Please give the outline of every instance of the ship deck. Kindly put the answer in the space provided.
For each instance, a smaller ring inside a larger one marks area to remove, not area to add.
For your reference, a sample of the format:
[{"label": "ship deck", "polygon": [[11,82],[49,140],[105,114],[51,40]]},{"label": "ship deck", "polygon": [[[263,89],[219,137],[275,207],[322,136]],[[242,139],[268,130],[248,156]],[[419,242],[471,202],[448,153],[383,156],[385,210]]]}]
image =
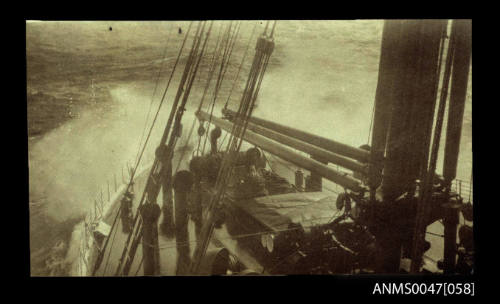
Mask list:
[{"label": "ship deck", "polygon": [[[122,226],[121,219],[118,219],[117,228],[110,232],[110,240],[104,254],[104,259],[95,276],[115,276],[118,265],[129,234],[122,232]],[[261,273],[264,271],[263,267],[239,245],[237,241],[230,236],[224,224],[220,229],[215,229],[213,238],[208,249],[219,248],[225,248],[231,253],[237,256],[241,263],[254,271]],[[159,228],[160,268],[160,275],[165,276],[171,276],[176,274],[177,257],[178,257],[175,237],[168,237],[161,233]],[[133,205],[133,210],[137,210],[138,205],[146,182],[149,170],[145,170],[135,178],[134,188],[135,194]],[[132,265],[130,269],[129,276],[143,275],[142,262],[142,246],[139,244]],[[120,195],[118,199],[111,203],[110,211],[102,220],[107,224],[111,226],[120,206]],[[190,255],[192,256],[196,245],[195,226],[193,221],[189,219],[188,226]],[[157,202],[162,202],[162,194],[160,190]],[[161,215],[159,221],[161,224],[163,215]]]},{"label": "ship deck", "polygon": [[[215,229],[213,238],[209,246],[209,250],[215,248],[226,248],[231,253],[238,257],[239,261],[247,267],[256,272],[265,274],[264,267],[243,248],[239,244],[236,240],[231,237],[224,224],[220,229]],[[123,233],[121,220],[119,218],[118,223],[118,229],[114,229],[109,235],[110,239],[101,265],[95,275],[98,276],[114,276],[120,260],[128,235],[127,233]],[[432,246],[426,253],[424,257],[425,267],[432,272],[439,272],[435,263],[443,257],[443,238],[438,235],[443,235],[443,224],[436,222],[428,227],[426,240],[431,242]],[[178,256],[175,237],[168,237],[162,234],[159,229],[160,265],[160,275],[165,276],[172,276],[176,274],[177,256]],[[135,177],[134,190],[136,194],[133,203],[133,210],[136,210],[149,172],[149,168],[147,168]],[[129,276],[143,276],[142,261],[142,246],[139,244],[134,260],[130,269]],[[115,201],[110,202],[111,205],[108,214],[103,218],[104,222],[111,226],[120,204],[121,195],[119,195]],[[289,180],[293,180],[293,175],[290,171],[288,166],[278,161],[272,166],[275,172]],[[196,244],[195,227],[193,220],[189,220],[188,224],[190,255],[192,256]],[[332,183],[323,179],[324,191],[331,194],[342,190]],[[157,201],[162,203],[162,195],[161,190]],[[158,221],[162,223],[162,215]],[[183,168],[182,164],[180,169],[185,169],[185,163]]]}]

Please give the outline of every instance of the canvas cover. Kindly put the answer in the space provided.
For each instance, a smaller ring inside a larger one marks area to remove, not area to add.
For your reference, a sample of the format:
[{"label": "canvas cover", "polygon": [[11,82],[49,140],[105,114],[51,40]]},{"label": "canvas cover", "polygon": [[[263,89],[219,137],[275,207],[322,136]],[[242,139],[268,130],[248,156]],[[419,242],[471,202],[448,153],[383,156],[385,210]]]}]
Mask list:
[{"label": "canvas cover", "polygon": [[299,192],[297,193],[290,193],[278,195],[265,196],[247,200],[234,200],[233,205],[251,216],[265,226],[272,230],[286,229],[290,223],[301,224],[304,228],[328,223],[336,217],[342,214],[336,207],[336,202],[337,196],[335,193],[315,192]]}]

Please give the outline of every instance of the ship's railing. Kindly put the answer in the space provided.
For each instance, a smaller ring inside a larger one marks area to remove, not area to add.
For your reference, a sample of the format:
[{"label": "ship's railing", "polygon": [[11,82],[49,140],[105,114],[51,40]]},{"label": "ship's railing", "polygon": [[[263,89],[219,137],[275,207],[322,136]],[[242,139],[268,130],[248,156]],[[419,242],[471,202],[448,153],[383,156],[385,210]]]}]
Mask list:
[{"label": "ship's railing", "polygon": [[[107,191],[107,195],[104,195],[102,188],[91,204],[92,208],[85,214],[81,229],[78,265],[78,270],[77,272],[79,276],[87,276],[91,272],[90,257],[91,248],[95,247],[94,231],[97,226],[104,216],[107,210],[110,206],[111,199],[116,192],[124,185],[128,184],[133,168],[130,164],[131,162],[127,162],[126,165],[121,167],[121,179],[117,179],[118,174],[113,174],[112,183],[108,178],[105,188]],[[144,163],[149,164],[152,160],[152,158],[145,155]]]},{"label": "ship's railing", "polygon": [[452,191],[454,191],[459,194],[462,198],[464,203],[472,202],[473,198],[473,185],[471,182],[459,179],[455,179],[452,184]]},{"label": "ship's railing", "polygon": [[[90,250],[93,246],[95,241],[93,233],[98,224],[103,218],[105,211],[109,205],[112,191],[109,181],[107,181],[107,197],[105,197],[102,189],[92,203],[93,208],[90,209],[86,214],[83,221],[81,229],[81,240],[79,254],[79,276],[87,276],[91,269],[90,260]],[[116,180],[116,175],[114,175],[114,192],[116,192],[118,188],[118,184]],[[125,183],[123,174],[121,184]]]},{"label": "ship's railing", "polygon": [[[465,203],[472,202],[473,198],[473,187],[472,182],[460,179],[455,179],[452,183],[452,190],[460,195]],[[270,153],[266,153],[265,152],[266,156],[271,155],[271,161],[278,162],[292,172],[298,169],[298,167],[283,160],[279,160]],[[322,186],[326,190],[337,193],[343,192],[344,188],[335,183],[330,183],[332,184]],[[352,175],[352,171],[337,165],[333,165],[338,171],[344,173],[348,175]],[[300,154],[307,155],[307,154],[299,150],[293,149]]]}]

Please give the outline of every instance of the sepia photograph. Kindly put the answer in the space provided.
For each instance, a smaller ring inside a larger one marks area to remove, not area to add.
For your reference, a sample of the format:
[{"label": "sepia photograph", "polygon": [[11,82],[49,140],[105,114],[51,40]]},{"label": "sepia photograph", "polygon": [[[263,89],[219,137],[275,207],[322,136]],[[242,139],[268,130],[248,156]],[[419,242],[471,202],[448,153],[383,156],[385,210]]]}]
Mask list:
[{"label": "sepia photograph", "polygon": [[[441,277],[475,275],[475,259],[472,132],[472,21],[468,19],[356,19],[342,20],[44,21],[26,19],[26,53],[27,133],[29,185],[29,276],[34,277],[234,276],[330,276],[425,275]],[[444,288],[443,292],[474,295],[474,282]],[[373,293],[394,293],[392,287],[374,285]]]}]

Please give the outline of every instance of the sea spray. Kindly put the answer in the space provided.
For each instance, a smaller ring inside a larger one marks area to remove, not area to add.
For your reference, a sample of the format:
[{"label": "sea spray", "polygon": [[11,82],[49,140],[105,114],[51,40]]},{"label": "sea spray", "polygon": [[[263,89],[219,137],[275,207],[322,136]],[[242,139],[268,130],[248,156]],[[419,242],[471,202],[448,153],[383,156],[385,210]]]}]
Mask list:
[{"label": "sea spray", "polygon": [[[94,201],[101,190],[106,191],[106,183],[112,181],[114,175],[121,175],[122,168],[128,161],[131,166],[135,165],[136,157],[150,99],[151,91],[147,91],[139,84],[131,84],[117,87],[111,90],[109,104],[87,109],[76,118],[49,132],[30,146],[29,153],[30,229],[30,242],[32,253],[39,253],[36,261],[32,260],[32,275],[62,275],[68,268],[60,266],[54,271],[55,265],[71,262],[64,255],[68,248],[68,243],[74,225],[82,220],[85,213],[93,207]],[[146,154],[152,154],[159,130],[154,129]],[[164,124],[164,110],[158,124]],[[43,266],[44,257],[50,265]],[[49,244],[51,249],[40,249]],[[40,254],[41,250],[45,250],[45,254]]]}]

